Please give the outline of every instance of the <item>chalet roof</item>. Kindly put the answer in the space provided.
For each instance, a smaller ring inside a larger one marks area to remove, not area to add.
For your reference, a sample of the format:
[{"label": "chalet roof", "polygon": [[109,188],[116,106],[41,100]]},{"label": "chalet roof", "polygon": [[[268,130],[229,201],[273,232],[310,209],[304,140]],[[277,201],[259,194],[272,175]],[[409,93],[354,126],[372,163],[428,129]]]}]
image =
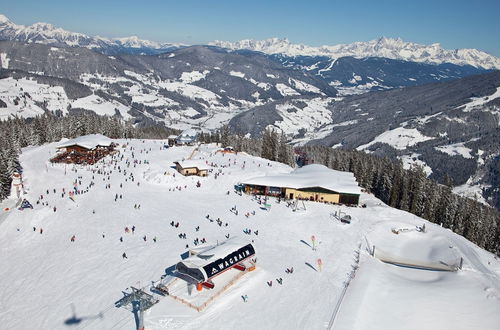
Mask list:
[{"label": "chalet roof", "polygon": [[311,164],[294,170],[290,173],[252,178],[246,181],[242,182],[243,184],[286,188],[301,189],[318,187],[342,193],[355,194],[360,194],[361,190],[353,174],[354,173],[334,170],[318,164]]},{"label": "chalet roof", "polygon": [[179,138],[192,137],[196,137],[198,135],[198,131],[194,129],[186,129],[188,130],[184,130],[179,136]]},{"label": "chalet roof", "polygon": [[198,168],[198,170],[207,170],[211,167],[204,162],[200,160],[187,160],[183,161],[178,161],[173,163],[178,164],[183,168]]},{"label": "chalet roof", "polygon": [[98,146],[109,147],[113,141],[109,138],[103,135],[99,134],[93,134],[91,135],[87,135],[68,140],[60,144],[57,148],[63,148],[76,145],[90,150],[94,149]]}]

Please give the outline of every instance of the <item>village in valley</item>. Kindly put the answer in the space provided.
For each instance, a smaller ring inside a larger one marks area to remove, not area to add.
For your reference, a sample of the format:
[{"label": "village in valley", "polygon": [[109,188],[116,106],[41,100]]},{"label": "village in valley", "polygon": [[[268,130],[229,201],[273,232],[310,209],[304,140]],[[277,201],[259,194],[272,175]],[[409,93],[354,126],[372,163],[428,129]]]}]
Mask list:
[{"label": "village in valley", "polygon": [[295,167],[253,156],[226,146],[199,143],[196,130],[190,129],[164,140],[114,139],[98,134],[25,148],[20,156],[23,172],[14,174],[11,197],[2,203],[0,242],[2,257],[0,292],[2,329],[26,329],[36,323],[40,329],[119,329],[123,328],[178,329],[354,329],[386,328],[391,329],[421,329],[427,326],[462,329],[493,328],[500,323],[500,261],[493,255],[447,229],[406,212],[391,208],[361,188],[352,173],[333,170],[313,162]]}]

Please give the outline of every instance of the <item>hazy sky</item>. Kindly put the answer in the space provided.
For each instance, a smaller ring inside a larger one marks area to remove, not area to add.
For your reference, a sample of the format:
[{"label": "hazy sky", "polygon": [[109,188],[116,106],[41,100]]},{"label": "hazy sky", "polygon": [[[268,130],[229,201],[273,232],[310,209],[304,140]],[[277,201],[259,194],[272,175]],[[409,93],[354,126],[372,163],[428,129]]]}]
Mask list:
[{"label": "hazy sky", "polygon": [[307,1],[215,0],[183,0],[173,1],[165,0],[143,1],[85,0],[46,1],[34,0],[0,0],[0,12],[15,23],[27,25],[37,22],[47,22],[67,30],[108,37],[120,37],[136,35],[143,39],[158,41],[200,44],[215,40],[265,39],[272,37],[287,37],[292,43],[301,43],[314,46],[372,40],[381,36],[400,37],[404,40],[425,44],[438,42],[445,48],[476,48],[500,57],[500,0],[451,1],[429,0],[410,1],[406,0],[393,1],[375,0],[363,1],[311,0]]}]

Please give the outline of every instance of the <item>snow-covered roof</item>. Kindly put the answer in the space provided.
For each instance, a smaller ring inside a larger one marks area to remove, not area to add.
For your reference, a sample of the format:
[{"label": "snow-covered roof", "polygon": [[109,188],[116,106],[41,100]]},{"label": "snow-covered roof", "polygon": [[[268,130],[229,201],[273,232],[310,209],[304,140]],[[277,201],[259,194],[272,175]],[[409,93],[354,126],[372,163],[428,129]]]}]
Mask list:
[{"label": "snow-covered roof", "polygon": [[233,237],[217,245],[209,247],[195,255],[187,258],[181,261],[186,265],[191,268],[195,268],[202,267],[218,259],[221,259],[243,247],[251,243],[242,239],[238,237]]},{"label": "snow-covered roof", "polygon": [[277,175],[257,177],[242,182],[243,184],[265,186],[287,188],[300,189],[318,187],[333,191],[351,194],[360,194],[361,190],[352,172],[346,172],[330,169],[325,166],[317,164],[311,164],[294,170],[290,173]]},{"label": "snow-covered roof", "polygon": [[210,168],[209,167],[205,162],[198,160],[187,160],[183,161],[178,161],[174,163],[178,163],[182,168],[197,168],[200,170],[207,170]]},{"label": "snow-covered roof", "polygon": [[186,129],[188,130],[184,130],[179,136],[180,137],[195,137],[199,134],[198,133],[195,129]]},{"label": "snow-covered roof", "polygon": [[177,137],[177,135],[170,135],[169,134],[168,139],[176,139]]},{"label": "snow-covered roof", "polygon": [[91,135],[87,135],[68,140],[59,145],[58,148],[62,148],[70,146],[77,145],[87,149],[94,149],[99,146],[109,147],[113,141],[109,138],[101,134],[93,134]]}]

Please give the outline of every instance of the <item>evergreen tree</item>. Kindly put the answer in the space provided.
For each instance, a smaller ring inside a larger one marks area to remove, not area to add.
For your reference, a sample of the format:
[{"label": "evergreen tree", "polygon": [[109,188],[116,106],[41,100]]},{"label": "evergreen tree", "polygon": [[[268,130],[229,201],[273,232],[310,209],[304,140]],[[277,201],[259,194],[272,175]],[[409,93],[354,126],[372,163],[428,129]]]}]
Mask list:
[{"label": "evergreen tree", "polygon": [[220,137],[221,135],[220,141],[222,149],[223,148],[230,146],[230,134],[228,125],[224,125],[220,130]]},{"label": "evergreen tree", "polygon": [[414,164],[410,169],[411,175],[409,191],[410,199],[409,211],[414,214],[418,216],[423,215],[424,207],[424,183],[426,176],[422,166]]},{"label": "evergreen tree", "polygon": [[293,153],[293,149],[287,144],[287,140],[285,135],[282,131],[280,138],[279,139],[279,145],[277,161],[292,166],[294,165]]},{"label": "evergreen tree", "polygon": [[3,154],[4,153],[0,152],[0,200],[2,200],[8,197],[10,192],[11,178],[8,174],[7,164],[6,159]]}]

